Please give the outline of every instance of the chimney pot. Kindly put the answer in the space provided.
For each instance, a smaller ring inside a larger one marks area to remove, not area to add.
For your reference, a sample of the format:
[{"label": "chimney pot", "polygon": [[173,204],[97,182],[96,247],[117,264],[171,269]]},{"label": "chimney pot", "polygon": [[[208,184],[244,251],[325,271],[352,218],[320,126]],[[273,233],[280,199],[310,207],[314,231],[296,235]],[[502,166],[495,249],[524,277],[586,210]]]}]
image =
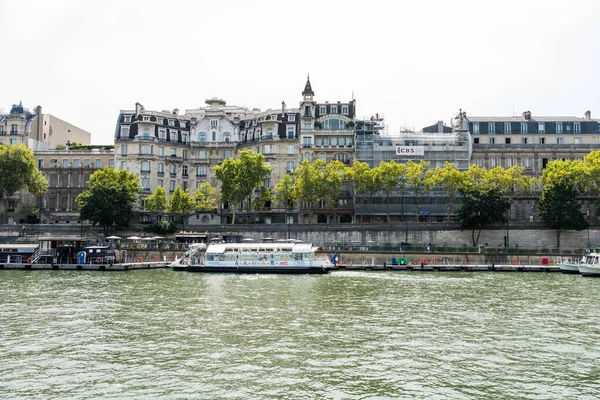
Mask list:
[{"label": "chimney pot", "polygon": [[591,111],[589,110],[585,112],[585,119],[587,120],[591,120]]}]

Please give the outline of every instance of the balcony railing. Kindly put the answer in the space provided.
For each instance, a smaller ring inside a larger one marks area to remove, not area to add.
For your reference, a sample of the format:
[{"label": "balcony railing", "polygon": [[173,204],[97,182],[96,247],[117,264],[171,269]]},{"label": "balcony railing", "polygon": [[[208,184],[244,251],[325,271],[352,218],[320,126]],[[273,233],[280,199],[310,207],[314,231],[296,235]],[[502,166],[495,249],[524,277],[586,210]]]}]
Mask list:
[{"label": "balcony railing", "polygon": [[500,144],[473,144],[473,150],[500,150],[505,151],[509,150],[516,151],[553,151],[557,150],[568,151],[584,151],[588,152],[592,150],[596,150],[600,149],[600,144],[524,144],[520,143],[516,144],[507,144],[504,143]]}]

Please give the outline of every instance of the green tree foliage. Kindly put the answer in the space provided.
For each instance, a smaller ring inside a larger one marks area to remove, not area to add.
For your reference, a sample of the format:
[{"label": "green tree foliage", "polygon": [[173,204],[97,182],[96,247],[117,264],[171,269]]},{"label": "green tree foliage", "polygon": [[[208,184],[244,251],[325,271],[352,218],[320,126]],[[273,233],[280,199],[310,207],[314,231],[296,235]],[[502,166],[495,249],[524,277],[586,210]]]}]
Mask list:
[{"label": "green tree foliage", "polygon": [[406,164],[401,164],[394,161],[382,161],[377,168],[374,169],[374,173],[379,177],[377,178],[381,185],[381,189],[384,191],[387,208],[386,219],[389,223],[390,217],[390,195],[397,190],[400,186],[404,186],[405,182],[405,178],[408,168]]},{"label": "green tree foliage", "polygon": [[127,227],[133,216],[133,212],[134,206],[137,200],[137,196],[141,191],[138,178],[133,174],[125,170],[116,171],[113,168],[106,167],[93,173],[89,181],[89,190],[83,192],[77,196],[76,201],[78,205],[82,219],[88,220],[94,224],[98,224],[103,227],[105,234],[110,234],[115,227]]},{"label": "green tree foliage", "polygon": [[541,180],[544,185],[553,185],[560,182],[570,182],[577,190],[582,191],[586,190],[590,186],[594,184],[590,181],[588,181],[589,176],[588,173],[593,169],[586,169],[589,165],[576,160],[556,160],[548,163],[541,176]]},{"label": "green tree foliage", "polygon": [[21,222],[31,223],[35,223],[39,222],[38,214],[39,216],[39,210],[36,205],[34,201],[29,201],[23,203],[19,211],[19,215],[22,217]]},{"label": "green tree foliage", "polygon": [[540,216],[545,223],[556,231],[557,241],[557,248],[560,248],[560,238],[562,230],[582,230],[588,228],[588,223],[585,219],[584,215],[581,211],[581,205],[577,198],[577,191],[574,184],[564,180],[560,180],[555,183],[545,185],[540,200]]},{"label": "green tree foliage", "polygon": [[195,210],[196,205],[192,197],[188,191],[184,191],[178,185],[174,191],[171,197],[167,208],[168,212],[177,216],[181,217],[183,230],[185,230],[185,220],[190,211]]},{"label": "green tree foliage", "polygon": [[194,194],[193,198],[196,204],[196,210],[204,212],[212,212],[216,211],[217,207],[216,202],[217,198],[216,193],[216,189],[208,182],[204,182],[197,188]]},{"label": "green tree foliage", "polygon": [[320,199],[322,184],[320,181],[321,177],[320,170],[324,168],[325,162],[324,160],[315,160],[312,164],[305,159],[300,164],[294,171],[294,176],[295,178],[292,191],[293,197],[297,200],[299,209],[302,205],[302,203],[306,203],[310,209],[314,211],[313,204]]},{"label": "green tree foliage", "polygon": [[293,193],[293,179],[289,174],[285,174],[277,185],[276,185],[274,197],[275,200],[280,206],[285,208],[287,213],[291,210],[291,206],[294,200]]},{"label": "green tree foliage", "polygon": [[321,199],[325,201],[329,206],[333,208],[334,220],[337,221],[336,211],[338,206],[340,196],[344,187],[343,172],[346,167],[340,160],[333,160],[325,165],[325,167],[320,171],[321,177],[319,181],[321,184]]},{"label": "green tree foliage", "polygon": [[36,195],[45,193],[48,188],[48,184],[41,171],[37,168],[35,158],[32,150],[21,144],[16,145],[0,145],[0,198],[6,199],[22,189],[26,189],[31,193]]},{"label": "green tree foliage", "polygon": [[[462,204],[457,211],[457,219],[460,221],[462,229],[471,229],[473,246],[477,245],[481,232],[482,228],[493,223],[503,223],[507,221],[506,213],[510,207],[510,202],[508,198],[500,189],[496,187],[475,186],[461,189],[460,191]],[[477,236],[474,235],[477,230]]]},{"label": "green tree foliage", "polygon": [[256,154],[251,150],[242,150],[237,158],[230,158],[226,160],[220,165],[214,168],[215,176],[221,183],[221,200],[229,204],[233,212],[232,224],[235,224],[235,212],[236,206],[245,200],[250,198],[255,188],[259,187],[270,174],[270,167],[266,165],[263,154]]},{"label": "green tree foliage", "polygon": [[271,192],[268,188],[261,187],[258,189],[258,193],[255,197],[252,203],[252,209],[257,212],[263,211],[265,208],[267,203],[270,202],[272,197]]},{"label": "green tree foliage", "polygon": [[483,179],[482,185],[491,187],[495,187],[511,198],[520,195],[525,194],[531,191],[531,187],[534,179],[524,175],[524,168],[520,166],[514,166],[507,169],[498,166],[486,172]]},{"label": "green tree foliage", "polygon": [[364,196],[370,192],[371,169],[367,163],[354,160],[352,167],[344,169],[344,178],[353,188],[356,197],[361,197],[362,201],[359,202],[359,206],[361,218],[361,223],[364,216]]},{"label": "green tree foliage", "polygon": [[428,170],[425,168],[431,164],[427,161],[421,160],[418,164],[410,161],[406,164],[406,172],[405,174],[406,186],[408,190],[412,191],[415,197],[416,209],[416,215],[418,219],[420,212],[420,204],[423,196],[429,192],[440,183],[440,178],[435,170]]},{"label": "green tree foliage", "polygon": [[161,215],[165,213],[168,207],[168,199],[166,191],[163,187],[159,186],[155,189],[153,194],[146,198],[145,208],[149,211],[161,214]]},{"label": "green tree foliage", "polygon": [[446,192],[448,201],[448,219],[450,219],[451,209],[455,202],[456,202],[458,191],[465,186],[466,175],[457,169],[454,163],[446,162],[443,168],[437,167],[435,170],[442,188]]}]

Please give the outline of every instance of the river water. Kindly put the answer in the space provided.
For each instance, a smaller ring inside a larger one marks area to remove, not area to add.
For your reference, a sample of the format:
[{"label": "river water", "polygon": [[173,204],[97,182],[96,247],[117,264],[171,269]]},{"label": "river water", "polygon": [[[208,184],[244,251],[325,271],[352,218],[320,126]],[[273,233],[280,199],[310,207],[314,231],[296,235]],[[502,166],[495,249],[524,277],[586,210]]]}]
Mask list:
[{"label": "river water", "polygon": [[303,276],[200,274],[160,270],[118,272],[36,271],[0,271],[0,398],[18,398],[253,399],[509,399],[600,399],[600,280],[559,274],[529,273],[491,273],[335,272],[325,276]]}]

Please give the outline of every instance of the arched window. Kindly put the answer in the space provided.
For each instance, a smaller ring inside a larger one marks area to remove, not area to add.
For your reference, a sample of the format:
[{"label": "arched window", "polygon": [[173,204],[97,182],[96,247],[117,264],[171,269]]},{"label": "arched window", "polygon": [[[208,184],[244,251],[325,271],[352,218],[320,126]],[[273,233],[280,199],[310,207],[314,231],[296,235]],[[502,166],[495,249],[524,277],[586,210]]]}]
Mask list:
[{"label": "arched window", "polygon": [[230,136],[231,136],[229,132],[225,132],[224,135],[224,142],[228,143],[229,141],[230,143]]},{"label": "arched window", "polygon": [[303,155],[304,159],[305,159],[310,162],[311,160],[311,153],[307,152],[306,151]]},{"label": "arched window", "polygon": [[148,138],[150,136],[149,129],[150,128],[144,128],[143,131],[143,136],[144,138]]},{"label": "arched window", "polygon": [[346,129],[346,123],[344,120],[336,118],[328,118],[330,119],[325,119],[322,123],[323,129]]},{"label": "arched window", "polygon": [[348,154],[344,153],[338,153],[334,154],[334,159],[343,162],[347,162],[348,160]]},{"label": "arched window", "polygon": [[213,131],[212,134],[212,141],[215,142],[216,140],[216,132]]},{"label": "arched window", "polygon": [[326,156],[325,153],[320,153],[319,155],[319,159],[322,160],[326,160]]},{"label": "arched window", "polygon": [[207,141],[206,133],[204,132],[200,132],[199,137],[199,142],[203,143]]}]

